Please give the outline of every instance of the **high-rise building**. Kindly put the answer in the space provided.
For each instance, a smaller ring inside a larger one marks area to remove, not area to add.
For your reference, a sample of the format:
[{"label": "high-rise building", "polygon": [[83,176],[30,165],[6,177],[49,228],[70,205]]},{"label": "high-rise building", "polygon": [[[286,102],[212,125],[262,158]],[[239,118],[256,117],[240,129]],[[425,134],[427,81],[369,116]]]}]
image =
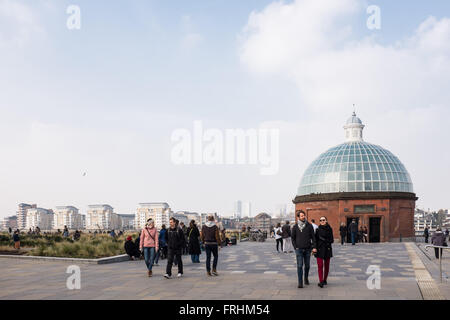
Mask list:
[{"label": "high-rise building", "polygon": [[105,204],[100,204],[96,205],[89,205],[86,217],[86,229],[94,230],[98,229],[99,230],[103,230],[120,229],[121,225],[121,221],[118,215],[113,212],[113,208],[109,205]]},{"label": "high-rise building", "polygon": [[42,230],[51,230],[53,227],[53,221],[54,215],[52,210],[45,209],[41,208],[28,208],[26,211],[26,222],[25,229],[34,229],[38,227]]},{"label": "high-rise building", "polygon": [[243,202],[242,207],[242,216],[245,217],[251,217],[251,202],[247,201],[245,202]]},{"label": "high-rise building", "polygon": [[240,219],[242,216],[242,202],[243,201],[239,200],[235,202],[235,206],[234,215],[235,218]]},{"label": "high-rise building", "polygon": [[17,228],[20,229],[25,229],[26,227],[26,223],[27,209],[33,208],[37,208],[37,206],[36,204],[32,204],[32,205],[24,203],[20,203],[18,207],[17,216]]},{"label": "high-rise building", "polygon": [[163,224],[168,226],[170,217],[173,213],[168,204],[163,202],[154,202],[150,203],[140,203],[136,211],[135,220],[135,228],[140,229],[144,228],[147,220],[151,218],[155,221],[155,225],[159,230]]},{"label": "high-rise building", "polygon": [[82,216],[77,208],[73,206],[57,206],[55,212],[53,226],[54,229],[62,229],[66,226],[70,229],[83,229]]}]

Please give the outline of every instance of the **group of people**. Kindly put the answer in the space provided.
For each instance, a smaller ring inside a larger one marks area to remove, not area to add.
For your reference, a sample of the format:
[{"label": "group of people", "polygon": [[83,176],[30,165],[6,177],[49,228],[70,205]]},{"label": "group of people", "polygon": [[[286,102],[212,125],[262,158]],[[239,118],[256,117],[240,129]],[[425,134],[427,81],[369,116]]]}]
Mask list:
[{"label": "group of people", "polygon": [[367,226],[360,226],[358,230],[358,224],[355,219],[352,219],[352,222],[347,226],[342,222],[340,227],[339,229],[341,241],[341,245],[344,245],[347,239],[347,235],[350,234],[350,238],[352,245],[355,245],[355,243],[360,242],[365,242],[365,243],[369,242],[368,235],[368,230]]},{"label": "group of people", "polygon": [[282,252],[287,253],[295,251],[297,264],[298,288],[302,288],[306,285],[309,285],[309,276],[311,253],[316,259],[318,267],[318,273],[319,279],[318,286],[322,288],[326,285],[329,272],[330,260],[332,256],[332,244],[334,241],[332,228],[328,223],[327,218],[323,216],[319,221],[319,225],[316,225],[314,219],[309,222],[306,219],[306,215],[304,211],[300,210],[296,212],[296,224],[291,227],[288,220],[282,227],[279,222],[274,231],[277,251],[280,252],[280,247]]},{"label": "group of people", "polygon": [[[175,265],[178,269],[177,277],[182,277],[184,271],[183,266],[182,255],[186,253],[190,254],[192,263],[200,263],[201,243],[203,244],[206,254],[206,271],[208,276],[218,276],[217,268],[218,262],[218,251],[222,244],[222,238],[219,229],[214,220],[214,216],[210,215],[207,222],[203,225],[200,232],[194,220],[190,222],[189,227],[185,227],[184,224],[173,217],[169,221],[169,228],[166,229],[164,224],[158,232],[153,219],[148,219],[146,225],[141,232],[138,238],[134,243],[130,235],[125,243],[125,250],[131,259],[139,259],[143,254],[147,270],[148,278],[153,276],[153,266],[157,265],[160,257],[167,258],[166,272],[163,276],[167,279],[172,278],[172,267]],[[211,257],[213,258],[211,271]]]}]

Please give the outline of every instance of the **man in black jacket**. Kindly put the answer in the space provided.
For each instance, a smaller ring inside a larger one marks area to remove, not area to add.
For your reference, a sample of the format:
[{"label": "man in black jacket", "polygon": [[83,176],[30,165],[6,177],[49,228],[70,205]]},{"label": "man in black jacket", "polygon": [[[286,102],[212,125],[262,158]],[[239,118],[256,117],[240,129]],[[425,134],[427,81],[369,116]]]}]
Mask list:
[{"label": "man in black jacket", "polygon": [[292,228],[291,233],[292,243],[296,252],[297,264],[298,284],[298,288],[303,288],[303,263],[304,265],[304,283],[309,286],[308,274],[309,276],[310,262],[311,252],[316,253],[316,239],[315,239],[313,226],[306,220],[306,216],[304,211],[300,210],[297,213],[298,220],[296,225]]},{"label": "man in black jacket", "polygon": [[350,232],[352,245],[355,245],[356,238],[358,233],[358,224],[357,224],[355,219],[352,219],[352,221],[350,225],[349,226],[349,230]]},{"label": "man in black jacket", "polygon": [[185,239],[184,234],[181,228],[180,229],[177,223],[176,224],[176,219],[172,217],[169,222],[170,222],[170,227],[166,233],[166,241],[168,249],[167,258],[167,264],[165,278],[170,279],[172,274],[172,266],[175,258],[177,262],[178,270],[178,277],[181,277],[183,273],[182,250],[185,244]]}]

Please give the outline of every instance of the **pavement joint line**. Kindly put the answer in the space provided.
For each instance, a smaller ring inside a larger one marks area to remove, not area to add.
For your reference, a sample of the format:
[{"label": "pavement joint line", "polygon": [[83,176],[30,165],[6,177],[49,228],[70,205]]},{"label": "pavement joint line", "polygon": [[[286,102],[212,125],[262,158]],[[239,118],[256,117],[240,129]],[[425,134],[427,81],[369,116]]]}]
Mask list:
[{"label": "pavement joint line", "polygon": [[426,270],[425,266],[416,253],[413,247],[413,243],[404,243],[405,246],[408,252],[414,271],[417,283],[422,296],[424,300],[445,300],[439,289],[431,276],[427,270]]}]

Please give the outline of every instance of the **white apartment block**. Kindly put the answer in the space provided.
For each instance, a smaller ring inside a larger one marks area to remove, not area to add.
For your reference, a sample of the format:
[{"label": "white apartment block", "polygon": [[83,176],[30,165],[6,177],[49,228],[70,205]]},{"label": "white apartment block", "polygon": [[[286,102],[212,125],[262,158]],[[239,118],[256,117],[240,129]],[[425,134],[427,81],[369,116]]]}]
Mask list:
[{"label": "white apartment block", "polygon": [[8,230],[10,227],[12,230],[16,230],[17,228],[17,216],[12,216],[8,217],[4,217],[6,218],[2,219],[0,229],[3,230]]},{"label": "white apartment block", "polygon": [[86,229],[91,230],[104,230],[121,229],[121,219],[117,214],[113,212],[113,208],[109,205],[105,204],[100,204],[96,205],[89,205],[86,217]]},{"label": "white apartment block", "polygon": [[82,216],[77,208],[72,206],[57,206],[54,214],[54,218],[53,229],[59,229],[63,230],[66,225],[70,229],[83,229]]},{"label": "white apartment block", "polygon": [[27,214],[27,210],[31,208],[37,208],[37,205],[35,204],[32,205],[24,203],[20,203],[18,206],[17,217],[17,228],[22,230],[26,228],[26,222]]},{"label": "white apartment block", "polygon": [[136,211],[135,217],[135,221],[134,225],[135,229],[139,230],[144,228],[147,220],[151,217],[155,222],[156,228],[160,229],[163,224],[168,228],[170,217],[174,214],[167,203],[159,202],[154,202],[152,203],[140,203]]},{"label": "white apartment block", "polygon": [[38,226],[42,231],[47,230],[51,230],[53,226],[53,220],[54,216],[53,211],[41,208],[30,208],[26,210],[26,222],[25,229],[34,229]]},{"label": "white apartment block", "polygon": [[179,223],[183,222],[185,226],[189,227],[189,223],[190,221],[187,216],[184,212],[177,212],[173,214],[173,217],[178,220],[179,220]]}]

